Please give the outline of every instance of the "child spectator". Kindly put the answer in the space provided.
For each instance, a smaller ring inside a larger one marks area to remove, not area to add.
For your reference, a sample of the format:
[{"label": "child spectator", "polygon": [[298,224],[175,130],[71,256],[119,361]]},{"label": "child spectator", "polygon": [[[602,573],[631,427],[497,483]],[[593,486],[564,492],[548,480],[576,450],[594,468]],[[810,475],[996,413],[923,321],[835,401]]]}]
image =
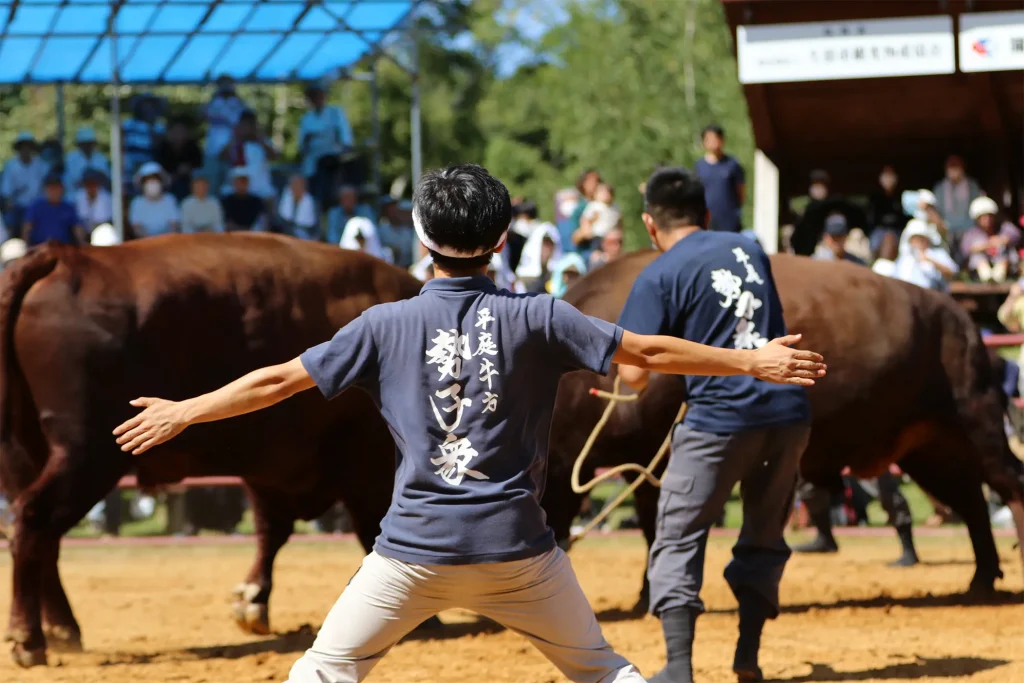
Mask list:
[{"label": "child spectator", "polygon": [[278,216],[286,233],[304,240],[319,241],[322,237],[322,233],[319,216],[314,199],[307,191],[305,178],[300,174],[295,174],[291,179],[289,186],[282,194],[278,209]]},{"label": "child spectator", "polygon": [[395,200],[389,196],[384,199],[382,209],[383,215],[377,226],[379,236],[384,247],[390,249],[395,258],[395,264],[403,268],[407,268],[412,265],[414,259],[415,247],[418,241],[413,228],[411,218],[411,203],[406,201],[400,202]]},{"label": "child spectator", "polygon": [[382,246],[374,224],[369,218],[355,217],[348,221],[344,228],[342,236],[338,243],[341,248],[351,250],[362,251],[375,257],[388,262],[393,262],[393,258]]},{"label": "child spectator", "polygon": [[820,260],[845,260],[861,265],[867,265],[862,259],[846,251],[846,244],[849,233],[847,218],[842,213],[833,213],[826,218],[824,235],[822,241],[816,249],[813,258]]},{"label": "child spectator", "polygon": [[541,223],[532,231],[523,248],[520,261],[515,272],[516,276],[528,292],[535,293],[543,293],[551,276],[551,266],[562,258],[562,252],[559,233],[555,227],[548,223]]},{"label": "child spectator", "polygon": [[591,251],[597,242],[613,229],[618,226],[621,219],[621,212],[612,205],[614,198],[614,192],[610,185],[602,183],[598,185],[594,192],[592,201],[589,202],[580,219],[580,226],[573,235],[573,241],[578,251],[586,253]]},{"label": "child spectator", "polygon": [[107,177],[101,170],[89,168],[84,173],[81,179],[81,187],[75,194],[75,205],[79,218],[90,233],[99,225],[112,222],[113,218],[113,209],[111,193],[105,189]]},{"label": "child spectator", "polygon": [[548,283],[547,288],[548,293],[557,298],[561,298],[570,286],[580,279],[587,271],[585,263],[580,255],[574,252],[568,252],[554,265],[552,276]]},{"label": "child spectator", "polygon": [[941,291],[948,291],[948,283],[958,272],[958,267],[949,254],[941,245],[941,240],[936,230],[931,226],[915,218],[909,222],[902,235],[899,255],[894,265],[893,277],[926,288]]},{"label": "child spectator", "polygon": [[210,183],[204,172],[196,172],[192,178],[192,193],[183,202],[181,206],[182,222],[182,232],[187,233],[196,233],[205,232],[222,233],[225,229],[225,223],[223,209],[220,201],[209,195]]},{"label": "child spectator", "polygon": [[624,240],[622,229],[616,228],[609,232],[602,238],[600,248],[592,253],[590,257],[590,270],[615,260],[621,256],[623,250]]},{"label": "child spectator", "polygon": [[44,185],[44,197],[36,200],[26,209],[23,234],[26,242],[29,246],[39,245],[51,239],[64,244],[86,244],[87,234],[78,216],[74,206],[64,199],[63,181],[60,174],[55,173],[46,177]]},{"label": "child spectator", "polygon": [[192,174],[203,166],[203,155],[197,143],[193,138],[191,132],[191,122],[180,117],[172,120],[165,138],[159,142],[156,154],[156,160],[171,176],[169,191],[179,202],[190,194]]},{"label": "child spectator", "polygon": [[321,206],[328,206],[331,189],[336,185],[341,166],[341,154],[353,146],[353,136],[347,116],[341,107],[326,104],[326,88],[321,82],[307,84],[306,92],[309,108],[300,121],[299,134],[300,151],[302,158],[302,173],[307,179],[311,193]]},{"label": "child spectator", "polygon": [[90,127],[82,126],[77,132],[75,138],[76,147],[68,152],[64,160],[64,183],[66,191],[74,193],[80,189],[87,171],[91,170],[101,172],[106,178],[110,172],[110,163],[107,157],[97,149],[97,140],[94,130]]},{"label": "child spectator", "polygon": [[221,157],[222,152],[232,139],[234,130],[244,112],[248,109],[245,103],[237,96],[233,79],[225,74],[217,78],[215,94],[203,110],[203,116],[207,125],[207,134],[205,144],[204,168],[210,188],[220,188],[225,184],[228,167]]},{"label": "child spectator", "polygon": [[[260,130],[255,113],[248,109],[240,116],[233,139],[223,150],[221,156],[235,170],[240,167],[247,168],[248,193],[268,201],[276,195],[271,178],[270,161],[278,157],[278,152]],[[233,169],[227,184],[221,192],[228,195],[233,191],[235,174]]]},{"label": "child spectator", "polygon": [[333,244],[339,244],[342,238],[345,229],[349,221],[353,218],[359,217],[368,219],[372,224],[375,220],[372,209],[359,201],[359,195],[357,189],[352,186],[346,185],[339,188],[337,205],[333,206],[328,213],[327,242]]},{"label": "child spectator", "polygon": [[20,234],[25,211],[30,204],[41,196],[44,179],[47,175],[47,164],[38,157],[38,144],[31,132],[20,132],[13,145],[16,156],[5,163],[0,186],[0,198],[3,204],[4,220],[10,235],[15,236]]},{"label": "child spectator", "polygon": [[178,232],[180,224],[180,216],[178,204],[173,196],[165,192],[169,179],[167,172],[156,162],[150,161],[143,164],[135,174],[135,184],[142,194],[132,200],[129,211],[129,220],[136,238],[141,238]]},{"label": "child spectator", "polygon": [[265,201],[249,192],[250,180],[248,169],[242,165],[233,169],[230,175],[233,191],[222,198],[222,205],[226,231],[230,232],[237,231],[265,231],[267,216],[267,211]]},{"label": "child spectator", "polygon": [[1021,239],[1021,231],[1008,221],[999,225],[997,218],[999,208],[995,201],[989,197],[981,196],[972,201],[969,210],[970,218],[976,222],[964,235],[960,243],[961,253],[966,262],[968,270],[982,282],[1004,283],[1010,271],[1018,262],[1018,249]]}]

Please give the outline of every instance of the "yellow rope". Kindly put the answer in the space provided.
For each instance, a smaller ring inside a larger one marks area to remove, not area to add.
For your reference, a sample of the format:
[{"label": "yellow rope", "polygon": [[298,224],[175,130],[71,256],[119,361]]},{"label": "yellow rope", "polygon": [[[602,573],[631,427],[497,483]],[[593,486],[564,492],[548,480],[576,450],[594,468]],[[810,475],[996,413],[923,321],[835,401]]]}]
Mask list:
[{"label": "yellow rope", "polygon": [[580,485],[580,475],[583,465],[599,435],[619,402],[630,402],[638,400],[639,394],[625,395],[619,394],[621,383],[620,377],[616,376],[612,393],[594,389],[590,393],[594,396],[608,400],[608,405],[588,438],[574,464],[571,476],[571,485],[574,493],[585,494],[602,482],[626,472],[635,472],[640,475],[632,482],[610,503],[606,504],[599,514],[578,533],[571,536],[570,542],[574,543],[584,537],[602,522],[646,480],[659,489],[661,482],[653,473],[671,446],[672,428],[685,417],[687,406],[686,402],[682,403],[668,434],[647,467],[632,463],[622,464],[609,470],[594,478],[585,485]]}]

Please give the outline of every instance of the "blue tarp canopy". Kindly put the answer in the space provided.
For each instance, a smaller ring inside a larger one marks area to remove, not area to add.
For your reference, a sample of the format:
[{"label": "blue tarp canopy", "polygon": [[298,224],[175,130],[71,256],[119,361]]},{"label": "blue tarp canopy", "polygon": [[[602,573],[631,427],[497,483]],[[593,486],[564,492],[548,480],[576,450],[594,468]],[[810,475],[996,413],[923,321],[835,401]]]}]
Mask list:
[{"label": "blue tarp canopy", "polygon": [[[335,2],[305,2],[290,0],[125,0],[118,2],[99,0],[17,0],[0,2],[0,84],[86,83],[167,84],[208,82],[225,73],[242,82],[283,82],[312,79],[347,68],[364,56],[377,50],[380,44],[410,13],[420,0],[351,0]],[[115,50],[119,67],[116,80],[112,69]]]}]

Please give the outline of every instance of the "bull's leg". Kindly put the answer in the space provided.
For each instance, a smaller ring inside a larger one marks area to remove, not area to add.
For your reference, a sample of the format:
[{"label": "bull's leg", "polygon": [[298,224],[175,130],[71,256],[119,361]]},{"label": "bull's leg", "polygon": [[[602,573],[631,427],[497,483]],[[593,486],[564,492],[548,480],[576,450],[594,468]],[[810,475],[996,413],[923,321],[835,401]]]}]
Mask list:
[{"label": "bull's leg", "polygon": [[61,581],[57,564],[53,564],[52,568],[47,568],[43,583],[42,605],[43,629],[51,649],[64,652],[82,652],[81,631],[71,607]]},{"label": "bull's leg", "polygon": [[931,494],[961,517],[968,529],[976,560],[976,571],[970,585],[971,592],[981,594],[991,593],[996,579],[1002,578],[999,562],[980,475],[959,460],[964,457],[937,443],[931,443],[927,453],[919,450],[905,457],[899,464],[924,490]]},{"label": "bull's leg", "polygon": [[250,490],[257,540],[257,555],[246,579],[234,589],[233,613],[236,622],[244,631],[265,636],[270,633],[269,616],[269,599],[272,588],[273,565],[277,554],[291,536],[295,521],[290,515],[280,513],[280,506],[270,505],[263,495]]},{"label": "bull's leg", "polygon": [[34,483],[19,495],[13,506],[16,519],[12,546],[13,566],[13,595],[9,636],[14,642],[12,657],[19,666],[28,667],[46,663],[46,641],[42,626],[42,612],[47,588],[51,589],[49,599],[45,601],[64,627],[77,626],[66,598],[57,596],[53,585],[59,586],[58,562],[60,539],[116,483],[121,471],[120,464],[89,461],[90,470],[83,471],[87,460],[81,452],[71,454],[66,447],[54,446],[43,471]]},{"label": "bull's leg", "polygon": [[[649,558],[649,550],[655,539],[656,533],[656,521],[659,490],[648,484],[644,484],[639,487],[634,494],[634,504],[639,521],[646,543]],[[638,600],[633,608],[634,612],[647,613],[650,602],[650,586],[647,574],[647,566],[646,561],[642,581],[642,585]]]}]

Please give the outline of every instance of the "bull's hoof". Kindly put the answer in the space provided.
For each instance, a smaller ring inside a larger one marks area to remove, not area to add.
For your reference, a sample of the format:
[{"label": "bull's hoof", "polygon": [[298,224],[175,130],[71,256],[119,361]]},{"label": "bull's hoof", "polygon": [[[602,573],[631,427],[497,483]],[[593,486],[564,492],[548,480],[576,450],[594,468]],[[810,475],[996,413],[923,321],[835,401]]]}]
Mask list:
[{"label": "bull's hoof", "polygon": [[65,653],[80,653],[84,651],[80,632],[76,629],[64,626],[44,626],[44,634],[47,639],[47,644],[50,649],[56,652]]},{"label": "bull's hoof", "polygon": [[23,644],[17,643],[12,650],[12,659],[15,664],[22,668],[29,668],[37,666],[45,666],[47,663],[47,657],[45,648],[33,649],[26,649]]},{"label": "bull's hoof", "polygon": [[236,623],[243,631],[256,635],[270,635],[270,630],[268,605],[264,604],[241,602],[236,602],[233,606],[233,613]]}]

